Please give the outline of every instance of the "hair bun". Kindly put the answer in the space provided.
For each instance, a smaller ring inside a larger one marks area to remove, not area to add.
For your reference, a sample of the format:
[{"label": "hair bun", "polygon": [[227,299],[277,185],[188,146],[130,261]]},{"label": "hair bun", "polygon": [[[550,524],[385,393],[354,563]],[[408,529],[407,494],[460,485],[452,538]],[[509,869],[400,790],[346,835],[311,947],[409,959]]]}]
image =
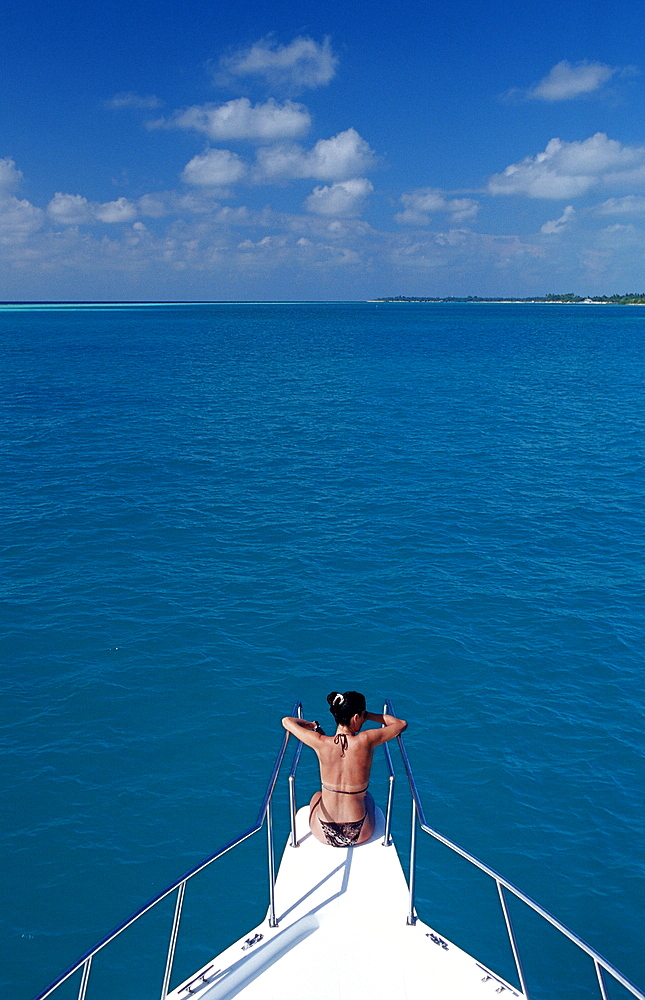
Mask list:
[{"label": "hair bun", "polygon": [[366,706],[364,694],[354,691],[347,691],[343,693],[335,691],[332,691],[327,697],[330,711],[338,725],[349,725],[353,716],[365,713]]}]

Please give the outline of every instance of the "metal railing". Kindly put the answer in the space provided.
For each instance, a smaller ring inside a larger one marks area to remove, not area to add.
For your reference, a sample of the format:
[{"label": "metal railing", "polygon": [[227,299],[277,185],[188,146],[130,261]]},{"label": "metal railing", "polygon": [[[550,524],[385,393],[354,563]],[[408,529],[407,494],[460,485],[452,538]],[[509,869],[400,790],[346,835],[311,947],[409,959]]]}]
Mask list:
[{"label": "metal railing", "polygon": [[[395,777],[391,754],[388,744],[384,742],[383,746],[388,772],[388,795],[385,818],[385,827],[384,831],[383,846],[389,846],[391,842],[391,820],[393,801]],[[386,702],[382,711],[386,714],[388,707]]]},{"label": "metal railing", "polygon": [[[103,938],[33,999],[44,1000],[75,973],[81,971],[78,1000],[85,1000],[94,956],[175,890],[177,894],[160,997],[166,1000],[170,984],[187,882],[225,854],[261,830],[266,819],[269,893],[268,921],[271,928],[278,925],[275,908],[275,867],[273,833],[272,799],[290,735],[285,732],[255,824],[194,867],[145,904]],[[560,932],[593,960],[602,1000],[608,1000],[603,972],[607,973],[639,1000],[645,1000],[645,995],[595,950],[514,885],[488,866],[428,825],[403,739],[400,735],[398,743],[411,794],[411,815],[408,924],[413,925],[417,918],[414,902],[415,895],[417,828],[441,843],[486,874],[495,882],[522,992],[528,1000],[529,995],[519,950],[504,890],[513,895]],[[303,744],[298,742],[288,777],[290,820],[290,847],[297,847],[295,781]],[[390,748],[383,744],[388,774],[388,791],[383,846],[389,846],[395,777]],[[302,703],[294,704],[292,715],[302,719]],[[389,698],[384,707],[385,712],[396,715]]]},{"label": "metal railing", "polygon": [[[413,924],[417,918],[414,906],[416,857],[416,835],[417,827],[447,847],[493,879],[496,884],[509,940],[522,992],[528,1000],[529,995],[525,976],[521,961],[517,939],[513,928],[505,894],[505,889],[555,928],[593,960],[600,993],[602,1000],[608,1000],[603,972],[607,973],[639,1000],[645,1000],[644,994],[594,949],[528,896],[491,868],[428,825],[402,736],[398,736],[398,743],[411,794],[412,814],[410,853],[408,924]],[[389,714],[396,715],[392,703],[388,698],[385,708]]]},{"label": "metal railing", "polygon": [[[33,1000],[45,1000],[75,973],[82,970],[78,996],[78,1000],[85,1000],[93,958],[105,947],[163,900],[176,890],[177,894],[160,997],[166,1000],[171,978],[186,887],[187,882],[225,854],[261,830],[266,818],[269,888],[269,924],[273,927],[277,926],[275,911],[275,869],[272,812],[272,797],[287,747],[289,734],[285,732],[255,824],[194,867],[146,903],[105,936],[36,996]],[[293,716],[302,716],[302,704],[298,701],[293,708]]]}]

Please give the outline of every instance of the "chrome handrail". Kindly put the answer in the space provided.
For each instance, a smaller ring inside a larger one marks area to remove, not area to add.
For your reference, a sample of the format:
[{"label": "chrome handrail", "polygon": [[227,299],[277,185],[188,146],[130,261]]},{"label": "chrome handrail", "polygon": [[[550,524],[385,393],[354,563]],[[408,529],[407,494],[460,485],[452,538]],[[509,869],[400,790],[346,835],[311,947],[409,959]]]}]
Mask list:
[{"label": "chrome handrail", "polygon": [[[296,834],[296,804],[295,783],[296,775],[304,743],[298,742],[294,755],[291,769],[288,778],[289,785],[291,829],[289,842],[289,846],[295,848],[299,846]],[[390,835],[395,775],[390,751],[386,742],[383,746],[388,770],[388,796],[384,835],[382,842],[383,846],[389,846],[391,839]],[[302,718],[302,707],[300,702],[299,718]],[[388,707],[384,706],[384,713]]]},{"label": "chrome handrail", "polygon": [[[402,736],[398,735],[397,739],[412,798],[412,827],[410,857],[410,875],[409,879],[410,899],[408,923],[413,922],[416,917],[414,906],[414,875],[416,863],[416,829],[417,821],[422,831],[446,846],[496,881],[510,942],[523,994],[529,998],[516,940],[502,890],[506,889],[559,931],[593,960],[602,1000],[608,1000],[602,974],[603,969],[639,1000],[645,1000],[645,995],[618,970],[594,949],[537,903],[490,867],[452,841],[442,835],[428,825]],[[387,699],[386,708],[392,716],[396,714],[391,700]]]},{"label": "chrome handrail", "polygon": [[[274,896],[275,876],[273,852],[271,801],[288,743],[289,733],[285,731],[255,824],[192,868],[147,902],[101,939],[36,996],[33,1000],[44,1000],[76,972],[83,969],[77,1000],[85,1000],[93,957],[146,913],[174,891],[178,890],[162,988],[161,1000],[165,1000],[171,976],[186,883],[215,861],[261,830],[266,817],[268,833],[268,851],[270,914],[271,926],[276,926]],[[292,716],[301,715],[302,711],[301,701],[294,705]]]},{"label": "chrome handrail", "polygon": [[[177,889],[177,893],[160,1000],[166,1000],[172,972],[186,885],[188,881],[218,859],[261,830],[266,818],[269,885],[269,923],[272,928],[278,925],[275,912],[275,873],[272,814],[272,799],[287,747],[289,733],[285,731],[255,824],[188,871],[146,903],[110,932],[37,995],[33,1000],[44,1000],[75,973],[82,970],[77,1000],[85,1000],[93,957],[146,913]],[[408,924],[414,924],[417,918],[414,902],[415,894],[417,827],[469,862],[495,881],[522,992],[528,1000],[529,995],[518,946],[504,892],[508,891],[549,923],[592,959],[602,1000],[608,1000],[603,970],[630,992],[638,1000],[645,1000],[645,995],[600,954],[533,900],[489,866],[428,825],[403,738],[400,734],[397,739],[410,790],[412,807],[410,852]],[[295,780],[303,744],[298,742],[288,778],[291,821],[290,846],[297,847],[295,820],[296,807]],[[390,829],[395,775],[389,746],[384,744],[389,782],[388,798],[383,845],[390,844]],[[302,702],[294,704],[292,715],[302,719]],[[395,715],[391,700],[387,699],[383,711]]]},{"label": "chrome handrail", "polygon": [[[392,812],[395,777],[391,754],[388,744],[384,742],[383,746],[389,775],[388,795],[385,819],[384,837],[382,842],[383,846],[389,846],[391,842],[390,829],[391,831],[391,816]],[[387,710],[387,704],[384,707],[384,714]]]},{"label": "chrome handrail", "polygon": [[[303,744],[298,740],[291,769],[288,777],[289,791],[290,815],[290,847],[299,847],[296,834],[296,816],[297,808],[296,804],[295,781],[296,773],[302,750]],[[298,717],[302,719],[302,704],[300,703],[298,707]]]}]

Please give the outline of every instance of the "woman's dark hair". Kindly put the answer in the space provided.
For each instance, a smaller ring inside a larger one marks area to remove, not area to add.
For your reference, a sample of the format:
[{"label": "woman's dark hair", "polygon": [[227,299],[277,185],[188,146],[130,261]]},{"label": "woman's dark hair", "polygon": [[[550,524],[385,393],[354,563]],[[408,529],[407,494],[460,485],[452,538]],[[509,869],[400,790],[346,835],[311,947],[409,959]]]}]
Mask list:
[{"label": "woman's dark hair", "polygon": [[337,724],[348,726],[353,716],[357,714],[363,714],[366,710],[366,701],[364,695],[355,691],[348,691],[343,693],[337,692],[332,692],[326,697],[332,714]]}]

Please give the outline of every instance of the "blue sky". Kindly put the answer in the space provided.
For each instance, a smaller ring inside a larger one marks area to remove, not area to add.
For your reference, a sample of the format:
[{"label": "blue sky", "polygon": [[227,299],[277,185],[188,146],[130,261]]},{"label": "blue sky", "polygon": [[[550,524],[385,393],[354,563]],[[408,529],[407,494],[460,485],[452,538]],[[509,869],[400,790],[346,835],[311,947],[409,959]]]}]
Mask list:
[{"label": "blue sky", "polygon": [[517,4],[463,2],[412,3],[270,4],[160,0],[98,6],[64,0],[52,6],[29,0],[11,4],[3,20],[3,127],[0,133],[0,299],[357,299],[387,294],[520,296],[570,291],[593,294],[645,290],[645,127],[640,5],[537,2]]}]

